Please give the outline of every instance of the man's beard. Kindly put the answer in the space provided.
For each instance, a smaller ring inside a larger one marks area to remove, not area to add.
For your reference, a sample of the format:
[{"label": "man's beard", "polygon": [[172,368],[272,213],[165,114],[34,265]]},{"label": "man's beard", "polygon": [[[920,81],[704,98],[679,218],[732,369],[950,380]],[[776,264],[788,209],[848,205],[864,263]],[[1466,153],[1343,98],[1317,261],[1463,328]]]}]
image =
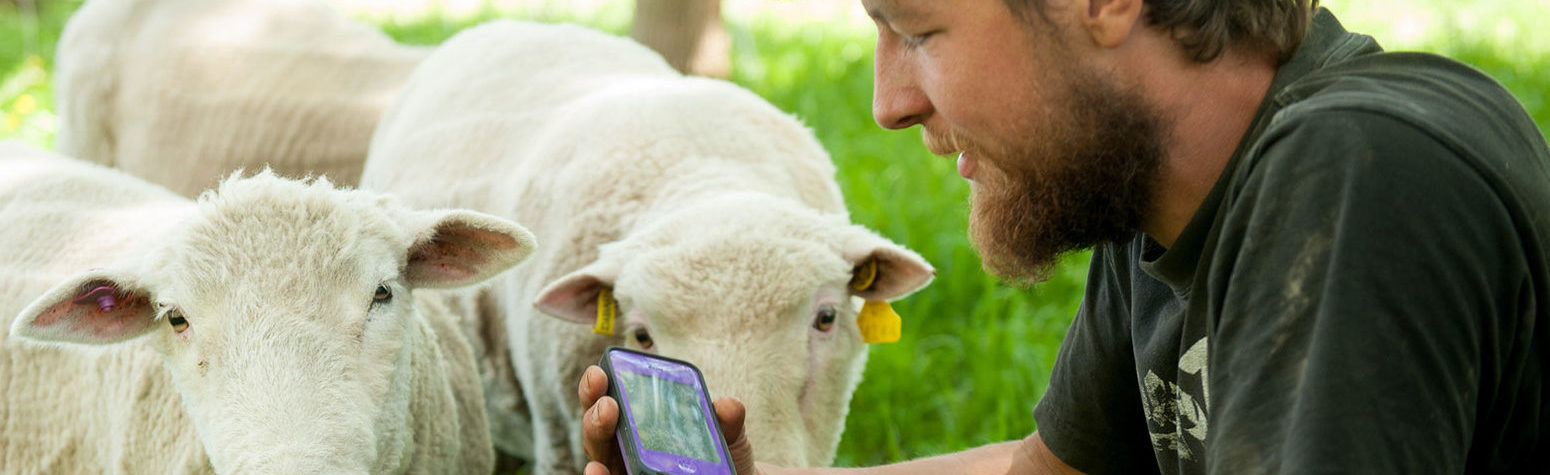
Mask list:
[{"label": "man's beard", "polygon": [[1066,87],[1052,108],[1054,112],[1042,118],[1020,118],[1022,135],[1006,146],[988,146],[968,140],[957,132],[944,137],[928,137],[928,145],[960,148],[978,163],[971,208],[970,237],[982,257],[985,270],[1015,285],[1026,286],[1046,279],[1064,253],[1129,238],[1139,228],[1151,205],[1162,161],[1165,131],[1161,116],[1137,93],[1123,89],[1088,70],[1055,78]]}]

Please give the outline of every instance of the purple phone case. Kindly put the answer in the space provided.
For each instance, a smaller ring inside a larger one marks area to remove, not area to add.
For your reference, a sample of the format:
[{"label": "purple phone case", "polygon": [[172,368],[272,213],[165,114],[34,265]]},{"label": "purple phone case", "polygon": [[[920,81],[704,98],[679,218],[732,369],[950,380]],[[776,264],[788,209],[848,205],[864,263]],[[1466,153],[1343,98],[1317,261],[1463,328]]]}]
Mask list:
[{"label": "purple phone case", "polygon": [[[611,348],[604,354],[613,373],[630,372],[687,385],[697,391],[700,409],[709,431],[714,450],[720,458],[720,463],[661,451],[646,449],[638,432],[639,426],[635,423],[629,394],[624,391],[617,375],[610,378],[610,383],[618,393],[618,401],[623,409],[622,413],[631,419],[628,425],[631,437],[619,439],[621,453],[636,453],[645,469],[658,473],[680,475],[732,475],[736,472],[731,468],[730,459],[705,390],[703,379],[697,368],[685,362],[620,348]],[[634,468],[627,463],[627,470],[634,475]]]}]

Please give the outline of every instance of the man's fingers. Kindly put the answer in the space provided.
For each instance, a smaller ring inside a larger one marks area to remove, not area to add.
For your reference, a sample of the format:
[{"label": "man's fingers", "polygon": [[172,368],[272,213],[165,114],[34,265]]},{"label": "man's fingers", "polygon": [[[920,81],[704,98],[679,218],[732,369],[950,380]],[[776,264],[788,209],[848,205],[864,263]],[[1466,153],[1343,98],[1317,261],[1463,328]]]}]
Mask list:
[{"label": "man's fingers", "polygon": [[595,461],[590,461],[586,466],[584,470],[584,475],[609,475],[610,473],[606,466],[599,462]]},{"label": "man's fingers", "polygon": [[614,438],[618,413],[618,406],[612,397],[604,396],[596,401],[585,416],[584,427],[585,439],[590,442],[594,441],[612,443]]},{"label": "man's fingers", "polygon": [[583,435],[584,447],[590,460],[614,464],[620,460],[615,437],[615,431],[618,418],[618,405],[611,397],[603,396],[596,401],[583,415]]},{"label": "man's fingers", "polygon": [[753,450],[744,433],[746,410],[740,400],[730,397],[724,397],[714,401],[713,404],[720,428],[727,443],[728,452],[737,472],[741,474],[755,474],[759,473],[754,465]]},{"label": "man's fingers", "polygon": [[607,376],[601,368],[595,365],[591,365],[585,370],[578,386],[578,397],[581,403],[581,407],[591,408],[599,398],[606,394],[607,388]]},{"label": "man's fingers", "polygon": [[744,425],[746,410],[740,400],[730,397],[724,397],[714,401],[713,405],[724,437],[729,444],[743,437]]},{"label": "man's fingers", "polygon": [[619,416],[619,406],[613,398],[606,396],[608,385],[608,377],[600,367],[593,365],[586,369],[578,385],[578,396],[582,407],[586,408],[582,416],[583,446],[591,462],[585,468],[585,475],[605,475],[609,473],[625,473],[615,436],[615,431]]}]

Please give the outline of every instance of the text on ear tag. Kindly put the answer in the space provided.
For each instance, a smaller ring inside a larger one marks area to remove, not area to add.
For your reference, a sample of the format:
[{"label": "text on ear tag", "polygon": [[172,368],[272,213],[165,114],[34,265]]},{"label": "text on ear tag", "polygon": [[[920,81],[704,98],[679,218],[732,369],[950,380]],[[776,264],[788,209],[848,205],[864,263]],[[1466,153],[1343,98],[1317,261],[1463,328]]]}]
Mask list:
[{"label": "text on ear tag", "polygon": [[605,288],[600,291],[597,298],[597,317],[593,330],[595,334],[612,335],[614,332],[614,327],[617,311],[617,304],[612,295],[611,290]]},{"label": "text on ear tag", "polygon": [[864,341],[868,343],[891,343],[899,340],[901,333],[902,320],[887,301],[881,301],[867,300],[863,306],[858,317],[857,323]]},{"label": "text on ear tag", "polygon": [[852,290],[858,292],[865,291],[871,289],[875,283],[877,272],[877,264],[875,259],[869,259],[855,269],[850,285]]}]

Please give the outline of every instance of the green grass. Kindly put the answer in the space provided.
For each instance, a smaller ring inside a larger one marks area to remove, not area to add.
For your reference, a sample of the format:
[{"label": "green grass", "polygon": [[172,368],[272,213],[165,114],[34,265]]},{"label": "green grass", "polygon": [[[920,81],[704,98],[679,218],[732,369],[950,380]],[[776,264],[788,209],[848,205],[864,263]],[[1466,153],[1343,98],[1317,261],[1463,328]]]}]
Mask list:
[{"label": "green grass", "polygon": [[[938,268],[938,279],[930,287],[895,305],[905,320],[904,337],[899,343],[873,346],[865,380],[854,398],[837,465],[870,465],[963,449],[991,442],[1021,438],[1034,429],[1030,410],[1042,393],[1060,341],[1080,299],[1088,256],[1084,253],[1068,257],[1053,280],[1027,291],[1006,288],[985,275],[965,236],[967,187],[948,160],[926,153],[915,130],[896,132],[879,129],[870,118],[872,33],[848,24],[790,24],[776,18],[753,18],[729,24],[735,42],[733,80],[806,121],[831,153],[839,170],[838,177],[854,219],[919,252]],[[0,45],[23,45],[20,51],[0,48],[0,104],[5,108],[0,139],[16,138],[47,147],[54,131],[47,74],[58,31],[77,2],[52,2],[32,20],[0,6]],[[1545,36],[1465,35],[1455,25],[1432,29],[1430,35],[1398,46],[1447,54],[1484,70],[1505,83],[1527,107],[1544,132],[1550,122],[1550,59]],[[547,11],[486,11],[460,17],[436,11],[413,18],[366,18],[403,42],[432,45],[468,26],[496,16],[580,22],[620,34],[628,28],[629,2],[620,2],[584,20]],[[1354,18],[1342,17],[1353,30],[1370,31],[1391,46],[1384,31],[1362,30],[1361,25],[1383,25],[1382,10],[1363,10]],[[1542,14],[1512,14],[1517,7],[1506,7],[1503,17],[1532,32]],[[1405,8],[1447,12],[1448,5],[1440,0],[1402,2]],[[1362,2],[1325,1],[1339,13]],[[1528,0],[1525,8],[1543,8],[1543,0]]]},{"label": "green grass", "polygon": [[1031,406],[1041,396],[1056,351],[1085,283],[1086,254],[1068,258],[1055,279],[1028,292],[1000,286],[983,272],[965,234],[968,188],[951,161],[925,152],[917,130],[885,131],[874,124],[871,116],[872,34],[830,25],[784,25],[771,18],[742,26],[749,34],[739,43],[732,79],[806,121],[835,158],[839,181],[854,219],[915,250],[938,268],[938,278],[930,287],[895,305],[905,319],[904,336],[899,343],[873,346],[863,384],[855,395],[837,463],[841,465],[871,465],[1023,437],[1033,429]]}]

